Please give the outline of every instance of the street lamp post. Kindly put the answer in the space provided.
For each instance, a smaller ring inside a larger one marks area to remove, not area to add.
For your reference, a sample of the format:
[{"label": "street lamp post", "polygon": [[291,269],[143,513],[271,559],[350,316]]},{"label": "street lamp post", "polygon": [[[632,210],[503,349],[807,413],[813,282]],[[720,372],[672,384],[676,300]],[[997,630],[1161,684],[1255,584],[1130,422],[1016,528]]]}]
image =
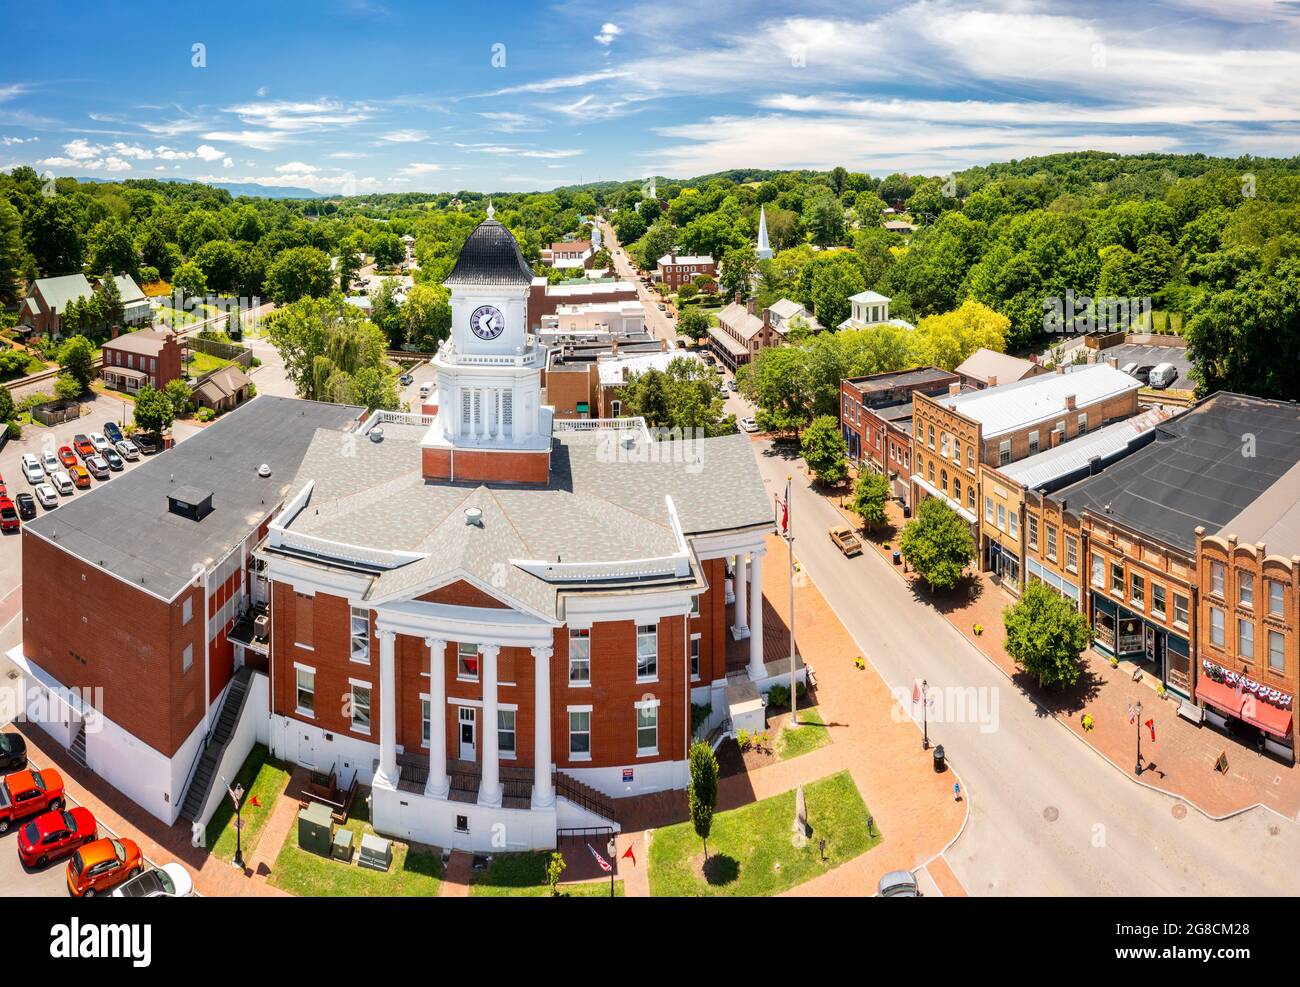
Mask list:
[{"label": "street lamp post", "polygon": [[928,735],[928,681],[923,679],[921,686],[922,692],[923,720],[923,750],[928,750],[930,746]]},{"label": "street lamp post", "polygon": [[242,807],[245,790],[242,784],[237,783],[230,791],[237,815],[235,823],[237,842],[233,865],[242,871],[246,867],[242,855]]},{"label": "street lamp post", "polygon": [[611,879],[610,890],[610,895],[612,899],[615,895],[615,889],[614,868],[616,863],[617,855],[616,839],[612,834],[607,845],[611,865],[610,872]]},{"label": "street lamp post", "polygon": [[1137,751],[1135,770],[1135,775],[1140,775],[1142,771],[1141,738],[1142,718],[1142,705],[1139,700],[1135,706],[1136,747]]}]

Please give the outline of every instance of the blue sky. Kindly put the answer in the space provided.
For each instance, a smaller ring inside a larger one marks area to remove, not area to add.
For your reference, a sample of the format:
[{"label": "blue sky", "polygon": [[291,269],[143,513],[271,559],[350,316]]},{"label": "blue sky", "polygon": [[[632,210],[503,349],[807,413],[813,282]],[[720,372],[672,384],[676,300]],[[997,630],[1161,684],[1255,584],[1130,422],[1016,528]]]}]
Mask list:
[{"label": "blue sky", "polygon": [[738,0],[718,2],[413,3],[343,0],[306,4],[231,1],[216,4],[54,3],[42,8],[41,23],[58,24],[57,37],[0,64],[0,169],[26,163],[57,175],[186,178],[303,186],[326,192],[542,189],[577,182],[661,174],[685,178],[730,167],[823,168],[940,173],[975,164],[1081,148],[1291,156],[1300,153],[1300,0],[1170,0],[1142,3],[1029,0],[763,3]]}]

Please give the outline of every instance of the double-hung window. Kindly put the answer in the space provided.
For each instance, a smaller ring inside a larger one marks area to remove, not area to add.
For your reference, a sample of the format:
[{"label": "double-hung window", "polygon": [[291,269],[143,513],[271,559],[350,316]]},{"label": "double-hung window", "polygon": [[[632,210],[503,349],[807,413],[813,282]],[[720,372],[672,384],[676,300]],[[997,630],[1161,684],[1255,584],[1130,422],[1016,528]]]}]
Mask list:
[{"label": "double-hung window", "polygon": [[648,700],[636,703],[636,714],[637,726],[636,739],[638,756],[654,755],[658,753],[658,700]]},{"label": "double-hung window", "polygon": [[309,716],[314,715],[315,669],[300,665],[296,665],[296,711]]},{"label": "double-hung window", "polygon": [[516,753],[516,711],[512,709],[504,709],[498,708],[498,748],[501,755],[514,757]]},{"label": "double-hung window", "polygon": [[478,645],[473,642],[457,642],[457,678],[465,680],[478,681],[479,657]]},{"label": "double-hung window", "polygon": [[571,686],[585,686],[590,684],[590,628],[570,628],[569,635],[569,682]]},{"label": "double-hung window", "polygon": [[361,733],[369,733],[371,724],[371,689],[369,683],[364,683],[353,680],[350,684],[350,726],[353,731]]},{"label": "double-hung window", "polygon": [[591,755],[591,711],[588,709],[568,711],[569,755],[571,759],[584,760],[589,760]]},{"label": "double-hung window", "polygon": [[350,607],[350,616],[351,661],[361,663],[369,663],[370,655],[370,631],[369,612],[366,608]]},{"label": "double-hung window", "polygon": [[1248,660],[1254,660],[1254,624],[1252,620],[1238,617],[1238,657]]},{"label": "double-hung window", "polygon": [[657,625],[637,625],[636,641],[637,657],[637,681],[652,681],[657,679],[657,662],[658,642]]}]

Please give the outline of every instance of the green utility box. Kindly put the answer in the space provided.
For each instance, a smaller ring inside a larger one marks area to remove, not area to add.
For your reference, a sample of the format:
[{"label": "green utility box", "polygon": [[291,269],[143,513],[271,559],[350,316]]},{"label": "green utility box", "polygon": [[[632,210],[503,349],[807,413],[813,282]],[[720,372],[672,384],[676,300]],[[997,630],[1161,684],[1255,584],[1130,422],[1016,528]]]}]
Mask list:
[{"label": "green utility box", "polygon": [[362,866],[381,871],[387,871],[391,865],[392,857],[391,841],[372,833],[362,835],[358,863]]},{"label": "green utility box", "polygon": [[334,835],[332,843],[332,856],[336,859],[351,863],[354,847],[354,833],[346,827],[339,827]]},{"label": "green utility box", "polygon": [[298,818],[298,844],[301,849],[316,853],[327,857],[331,855],[331,849],[334,837],[334,825],[329,808],[323,804],[313,802],[306,808],[299,811]]}]

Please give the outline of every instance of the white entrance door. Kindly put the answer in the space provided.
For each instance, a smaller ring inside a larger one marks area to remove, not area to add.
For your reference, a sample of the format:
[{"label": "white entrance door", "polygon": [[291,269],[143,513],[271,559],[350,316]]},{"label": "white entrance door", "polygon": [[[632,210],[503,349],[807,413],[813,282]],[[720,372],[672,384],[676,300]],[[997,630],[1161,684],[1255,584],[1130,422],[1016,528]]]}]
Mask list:
[{"label": "white entrance door", "polygon": [[476,760],[476,708],[472,707],[462,706],[459,709],[459,741],[460,759],[472,762]]},{"label": "white entrance door", "polygon": [[311,769],[316,769],[315,739],[313,733],[298,726],[298,762],[301,766]]}]

